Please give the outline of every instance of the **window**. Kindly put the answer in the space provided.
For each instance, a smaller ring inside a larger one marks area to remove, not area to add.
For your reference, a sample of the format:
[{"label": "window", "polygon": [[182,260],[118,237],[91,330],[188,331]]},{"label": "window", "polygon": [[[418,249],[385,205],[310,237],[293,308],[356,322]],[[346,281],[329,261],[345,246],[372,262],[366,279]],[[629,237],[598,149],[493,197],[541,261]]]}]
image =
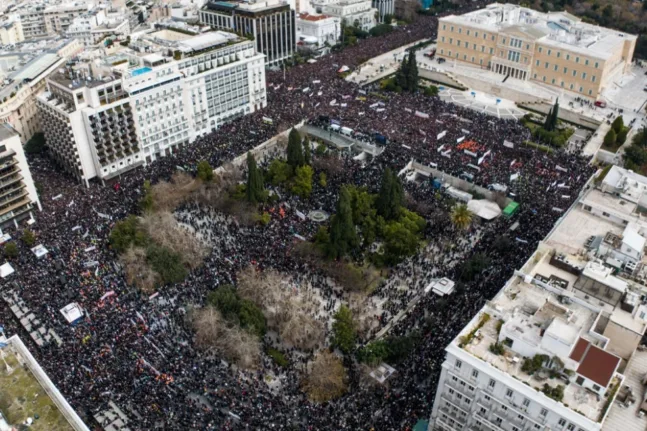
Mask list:
[{"label": "window", "polygon": [[639,319],[645,319],[646,314],[643,310],[643,312],[641,312],[639,317],[641,318]]},{"label": "window", "polygon": [[466,34],[469,36],[470,34],[470,30],[467,30]]},{"label": "window", "polygon": [[558,66],[556,63],[554,66],[554,71],[558,71]]},{"label": "window", "polygon": [[573,70],[572,72],[572,76],[575,77],[576,77],[577,73],[577,70]]},{"label": "window", "polygon": [[477,45],[475,44],[473,44],[473,50],[476,50],[477,49]]},{"label": "window", "polygon": [[486,40],[487,38],[487,33],[483,33],[483,39]]},{"label": "window", "polygon": [[594,391],[598,392],[600,390],[600,386],[596,385],[592,385],[594,386],[592,387]]},{"label": "window", "polygon": [[446,24],[443,24],[443,30],[446,30]]},{"label": "window", "polygon": [[484,399],[487,401],[491,401],[491,397],[488,395],[484,395]]},{"label": "window", "polygon": [[512,431],[520,431],[518,427],[514,426],[512,427]]},{"label": "window", "polygon": [[558,424],[560,427],[564,427],[566,423],[566,420],[562,418],[560,418],[558,422]]},{"label": "window", "polygon": [[536,66],[538,67],[540,64],[540,60],[536,60]]},{"label": "window", "polygon": [[554,86],[555,82],[555,79],[554,78],[551,80],[551,84],[553,84]]},{"label": "window", "polygon": [[454,28],[452,25],[450,28],[451,33],[452,32],[454,32]]},{"label": "window", "polygon": [[540,416],[545,417],[546,417],[548,412],[547,409],[543,408],[542,408],[540,412]]},{"label": "window", "polygon": [[563,72],[565,75],[568,71],[568,68],[566,67],[563,68]]},{"label": "window", "polygon": [[520,421],[524,421],[525,419],[526,418],[522,415],[520,413],[517,417]]},{"label": "window", "polygon": [[580,59],[579,57],[576,57],[576,63],[579,63]]},{"label": "window", "polygon": [[506,40],[505,36],[502,40],[502,44],[505,45],[506,44]]},{"label": "window", "polygon": [[526,50],[529,50],[530,49],[530,45],[528,44],[526,44]]},{"label": "window", "polygon": [[474,33],[474,37],[477,38],[478,38],[478,34],[479,35],[477,31]]},{"label": "window", "polygon": [[524,398],[523,405],[524,407],[528,407],[530,404],[530,400],[526,398],[525,400]]},{"label": "window", "polygon": [[481,48],[481,52],[484,52],[485,48],[486,47],[482,45]]},{"label": "window", "polygon": [[538,50],[539,53],[542,53],[542,47],[539,47]]},{"label": "window", "polygon": [[453,38],[449,38],[449,43],[452,44],[453,44]]},{"label": "window", "polygon": [[[608,217],[611,215],[605,212],[601,213],[604,215],[602,216]],[[582,378],[581,377],[579,378],[578,379],[578,380]]]},{"label": "window", "polygon": [[591,82],[595,82],[596,81],[596,77],[594,74],[591,78]]},{"label": "window", "polygon": [[468,390],[472,391],[472,393],[475,389],[475,387],[471,385],[468,385]]},{"label": "window", "polygon": [[597,62],[595,62],[594,67],[597,68],[599,67],[599,63]]},{"label": "window", "polygon": [[587,74],[586,72],[582,72],[582,79],[586,79]]},{"label": "window", "polygon": [[588,66],[589,64],[589,60],[587,59],[585,59],[585,65]]},{"label": "window", "polygon": [[455,390],[451,388],[450,389],[449,387],[448,392],[450,395],[454,395],[455,394]]},{"label": "window", "polygon": [[570,90],[573,90],[574,88],[574,84],[570,84]]},{"label": "window", "polygon": [[566,54],[566,60],[570,60],[570,54]]},{"label": "window", "polygon": [[495,388],[496,384],[496,381],[494,379],[490,379],[489,384],[488,382],[488,387],[493,388],[491,389]]},{"label": "window", "polygon": [[455,368],[461,369],[460,368],[462,367],[462,361],[458,360],[456,360],[455,364]]},{"label": "window", "polygon": [[537,430],[541,429],[541,425],[537,424],[535,424],[534,427],[534,429],[538,429]]},{"label": "window", "polygon": [[492,48],[490,48],[489,53],[492,55],[494,51],[494,49]]},{"label": "window", "polygon": [[545,68],[548,69],[549,65],[549,63],[547,62],[545,62]]},{"label": "window", "polygon": [[445,38],[443,35],[441,38],[441,42],[445,42]]},{"label": "window", "polygon": [[580,93],[583,92],[583,87],[581,86],[580,85],[579,90]]},{"label": "window", "polygon": [[458,378],[456,376],[451,376],[452,381],[456,381],[454,382],[458,381]]},{"label": "window", "polygon": [[550,49],[548,49],[547,54],[549,57],[551,54],[552,50]]},{"label": "window", "polygon": [[508,407],[504,405],[501,405],[501,409],[504,411],[507,411],[508,409]]},{"label": "window", "polygon": [[477,371],[476,369],[472,371],[472,377],[476,379],[476,377],[477,379],[479,374],[478,369]]},{"label": "window", "polygon": [[506,397],[510,398],[513,397],[513,393],[514,394],[512,390],[511,389],[507,389],[506,392]]},{"label": "window", "polygon": [[588,95],[592,95],[592,91],[590,88],[588,91]]},{"label": "window", "polygon": [[561,57],[561,53],[559,50],[556,54],[557,58],[560,58]]},{"label": "window", "polygon": [[487,412],[487,410],[485,408],[481,407],[479,411],[479,414],[483,416],[485,416]]},{"label": "window", "polygon": [[570,431],[574,431],[575,427],[575,425],[574,424],[570,424],[567,426],[567,430]]},{"label": "window", "polygon": [[458,28],[458,33],[461,34],[462,34],[462,28]]}]

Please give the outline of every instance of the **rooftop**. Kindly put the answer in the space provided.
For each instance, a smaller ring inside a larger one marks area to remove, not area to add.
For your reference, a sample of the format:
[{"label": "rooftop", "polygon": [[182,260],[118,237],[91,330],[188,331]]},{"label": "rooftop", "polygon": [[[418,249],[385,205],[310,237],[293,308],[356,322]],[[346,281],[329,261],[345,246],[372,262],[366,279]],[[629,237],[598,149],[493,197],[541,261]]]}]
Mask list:
[{"label": "rooftop", "polygon": [[324,20],[330,18],[332,16],[320,14],[322,15],[314,15],[306,13],[302,13],[297,17],[302,20],[314,22]]},{"label": "rooftop", "polygon": [[625,40],[635,40],[637,36],[585,23],[578,18],[565,11],[561,12],[542,13],[531,9],[511,4],[493,3],[484,8],[458,16],[452,15],[442,18],[441,21],[468,25],[488,30],[514,34],[517,33],[528,39],[539,40],[543,43],[572,50],[576,49],[584,54],[603,59],[610,57],[612,50],[620,48]]},{"label": "rooftop", "polygon": [[0,404],[3,408],[2,413],[8,423],[17,426],[31,418],[33,421],[29,429],[36,431],[48,431],[55,430],[59,431],[88,430],[88,429],[61,395],[28,351],[23,343],[16,335],[2,342],[8,344],[0,349],[0,371]]}]

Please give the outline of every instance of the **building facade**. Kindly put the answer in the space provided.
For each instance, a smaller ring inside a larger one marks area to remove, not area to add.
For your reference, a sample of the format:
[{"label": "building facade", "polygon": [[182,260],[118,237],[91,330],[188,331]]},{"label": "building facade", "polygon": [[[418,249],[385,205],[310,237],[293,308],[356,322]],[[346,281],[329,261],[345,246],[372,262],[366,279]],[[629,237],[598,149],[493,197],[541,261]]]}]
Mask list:
[{"label": "building facade", "polygon": [[12,45],[23,41],[25,40],[22,25],[18,16],[14,19],[10,19],[6,20],[0,24],[0,45]]},{"label": "building facade", "polygon": [[628,70],[632,60],[637,38],[633,35],[584,23],[578,18],[566,12],[543,13],[514,5],[496,3],[479,10],[458,16],[452,15],[439,19],[437,55],[446,59],[489,70],[514,79],[531,80],[572,92],[594,100],[607,85]]},{"label": "building facade", "polygon": [[297,18],[297,35],[299,42],[309,45],[314,45],[317,47],[321,47],[327,44],[331,46],[336,44],[340,36],[341,28],[341,20],[337,17],[333,17],[325,15],[313,15],[306,13],[300,13]]},{"label": "building facade", "polygon": [[103,76],[110,76],[101,80],[82,69],[71,69],[48,80],[48,89],[38,99],[46,140],[54,157],[70,173],[85,183],[94,178],[108,181],[129,170],[167,155],[234,118],[248,114],[266,106],[264,56],[256,53],[253,42],[230,33],[212,32],[194,36],[164,30],[154,34],[151,39],[164,44],[164,50],[144,55],[138,55],[131,51],[121,54],[120,60],[107,58]]},{"label": "building facade", "polygon": [[19,135],[8,124],[1,124],[0,129],[0,232],[7,226],[12,226],[18,227],[18,222],[27,218],[32,219],[35,208],[41,209],[41,205],[25,156]]},{"label": "building facade", "polygon": [[63,33],[77,16],[87,13],[92,6],[88,3],[84,2],[79,2],[75,3],[59,4],[50,6],[44,3],[31,5],[18,11],[23,29],[25,39],[29,39],[55,35]]},{"label": "building facade", "polygon": [[232,3],[209,1],[200,12],[200,21],[204,24],[208,25],[215,29],[234,31],[255,40],[257,52],[265,54],[266,65],[276,65],[287,59],[292,57],[296,49],[296,23],[295,12],[286,1],[268,1],[249,3]]},{"label": "building facade", "polygon": [[385,15],[390,15],[393,17],[395,13],[395,0],[373,0],[372,5],[374,8],[378,10],[379,14],[379,21],[383,23]]},{"label": "building facade", "polygon": [[368,31],[377,24],[377,18],[379,14],[378,10],[373,7],[370,0],[343,0],[336,3],[331,3],[321,6],[322,13],[331,16],[336,17],[347,23],[363,30]]},{"label": "building facade", "polygon": [[86,47],[95,45],[109,36],[127,37],[130,33],[130,20],[124,15],[117,13],[107,15],[104,10],[98,9],[75,18],[65,32],[67,37],[81,40]]}]

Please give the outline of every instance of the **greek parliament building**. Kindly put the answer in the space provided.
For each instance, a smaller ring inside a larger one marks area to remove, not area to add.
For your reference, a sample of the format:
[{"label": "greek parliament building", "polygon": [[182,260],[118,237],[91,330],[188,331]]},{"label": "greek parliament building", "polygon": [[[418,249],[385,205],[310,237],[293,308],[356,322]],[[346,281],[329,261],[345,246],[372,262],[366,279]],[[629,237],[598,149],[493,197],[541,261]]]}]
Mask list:
[{"label": "greek parliament building", "polygon": [[295,12],[286,1],[278,0],[267,0],[269,1],[243,2],[208,1],[200,11],[199,15],[201,23],[208,25],[215,29],[232,31],[251,37],[255,41],[257,52],[265,54],[266,65],[275,65],[286,59],[291,58],[296,49],[296,35]]},{"label": "greek parliament building", "polygon": [[131,169],[172,153],[180,147],[217,128],[223,123],[248,114],[266,106],[264,55],[257,53],[253,42],[232,33],[217,31],[194,36],[170,30],[161,30],[131,41],[129,47],[103,59],[103,64],[80,63],[54,74],[47,81],[47,90],[37,97],[42,128],[51,153],[65,170],[87,184],[90,179],[110,180]]},{"label": "greek parliament building", "polygon": [[459,16],[451,15],[439,19],[437,54],[448,60],[452,60],[492,71],[503,76],[523,80],[530,80],[571,91],[590,98],[597,98],[601,91],[629,68],[633,55],[637,37],[626,33],[585,23],[578,18],[566,12],[542,13],[515,5],[494,3],[485,8]]}]

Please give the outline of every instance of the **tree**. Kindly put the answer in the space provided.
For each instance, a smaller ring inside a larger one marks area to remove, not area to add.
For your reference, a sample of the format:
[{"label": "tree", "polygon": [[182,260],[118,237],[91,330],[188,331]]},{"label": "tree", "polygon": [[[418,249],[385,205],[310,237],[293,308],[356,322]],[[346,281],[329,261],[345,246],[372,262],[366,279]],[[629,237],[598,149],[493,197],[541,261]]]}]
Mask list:
[{"label": "tree", "polygon": [[406,89],[410,92],[416,92],[418,88],[419,75],[418,74],[418,68],[416,58],[416,54],[415,49],[411,48],[408,55],[408,66],[407,70],[408,76],[407,84],[408,86]]},{"label": "tree", "polygon": [[623,130],[624,126],[623,116],[619,116],[617,117],[616,117],[611,126],[611,127],[616,134],[617,135]]},{"label": "tree", "polygon": [[249,300],[240,300],[240,307],[238,317],[241,327],[260,338],[265,335],[267,326],[266,324],[266,320],[261,309]]},{"label": "tree", "polygon": [[321,187],[326,188],[327,184],[327,177],[325,173],[326,172],[320,172],[319,177],[319,184]]},{"label": "tree", "polygon": [[294,183],[291,191],[302,198],[308,198],[312,190],[312,179],[314,172],[312,168],[308,165],[304,165],[296,168],[296,174],[294,179]]},{"label": "tree", "polygon": [[28,154],[38,154],[44,152],[45,150],[46,143],[44,135],[42,132],[40,132],[33,135],[31,139],[25,144],[24,148],[24,152]]},{"label": "tree", "polygon": [[214,176],[213,169],[207,160],[203,160],[198,163],[197,168],[197,177],[203,181],[208,182],[212,181]]},{"label": "tree", "polygon": [[248,202],[255,204],[264,201],[265,197],[265,190],[264,190],[262,174],[258,168],[254,157],[249,151],[247,154],[247,166],[248,170],[247,174],[246,197]]},{"label": "tree", "polygon": [[139,220],[136,216],[130,215],[125,219],[117,222],[110,233],[109,240],[112,248],[118,253],[122,253],[131,246],[144,247],[149,243],[149,237],[141,227]]},{"label": "tree", "polygon": [[439,91],[438,87],[434,85],[430,85],[430,86],[424,88],[424,94],[427,96],[437,96]]},{"label": "tree", "polygon": [[287,157],[287,161],[290,166],[294,169],[301,166],[305,163],[303,148],[301,141],[301,137],[298,131],[293,127],[288,136]]},{"label": "tree", "polygon": [[207,296],[207,302],[217,308],[225,319],[230,319],[239,315],[240,307],[240,299],[237,294],[234,287],[230,285],[224,285],[211,292]]},{"label": "tree", "polygon": [[23,232],[22,240],[26,245],[31,247],[35,242],[36,240],[35,234],[31,230],[27,229],[26,228]]},{"label": "tree", "polygon": [[146,252],[146,259],[153,269],[160,275],[163,282],[169,284],[181,282],[186,278],[188,272],[182,263],[182,256],[165,247],[162,247],[155,244],[148,245]]},{"label": "tree", "polygon": [[551,125],[550,131],[554,131],[557,128],[559,111],[559,102],[558,98],[557,98],[552,110]]},{"label": "tree", "polygon": [[628,168],[638,168],[647,163],[647,151],[637,144],[633,144],[626,149],[624,154],[626,162],[625,165]]},{"label": "tree", "polygon": [[452,209],[451,216],[452,223],[459,229],[464,230],[468,228],[472,222],[473,214],[468,208],[466,204],[458,204]]},{"label": "tree", "polygon": [[395,75],[395,84],[405,90],[409,88],[408,82],[409,78],[409,64],[406,57],[401,60],[402,61]]},{"label": "tree", "polygon": [[351,353],[355,347],[356,339],[356,332],[350,309],[346,305],[342,305],[333,317],[334,319],[332,326],[332,345],[337,348],[345,354]]},{"label": "tree", "polygon": [[140,201],[140,208],[144,213],[153,211],[154,207],[154,201],[152,191],[151,183],[149,180],[145,180],[143,185],[144,195]]},{"label": "tree", "polygon": [[608,147],[614,147],[616,143],[616,138],[617,140],[616,134],[613,128],[611,128],[606,134],[603,141],[603,144]]},{"label": "tree", "polygon": [[387,34],[393,31],[393,27],[391,25],[387,24],[379,24],[369,30],[369,34],[374,37],[381,36],[385,34]]},{"label": "tree", "polygon": [[342,257],[351,249],[357,245],[357,238],[352,216],[352,211],[349,191],[346,187],[342,187],[337,204],[336,213],[332,218],[330,226],[330,240],[328,250],[328,256],[335,259]]},{"label": "tree", "polygon": [[551,108],[546,116],[544,124],[544,128],[547,132],[548,131],[552,130],[551,127],[553,115],[552,114],[552,108]]},{"label": "tree", "polygon": [[403,188],[399,178],[388,168],[384,172],[380,189],[376,203],[377,212],[386,220],[392,220],[398,217],[404,198]]},{"label": "tree", "polygon": [[623,145],[626,141],[627,135],[629,130],[628,129],[629,128],[623,128],[617,135],[616,140],[616,144],[619,146]]},{"label": "tree", "polygon": [[369,343],[358,351],[357,356],[359,361],[374,366],[380,364],[389,354],[387,342],[383,340],[378,340]]},{"label": "tree", "polygon": [[276,186],[284,183],[288,181],[292,176],[293,172],[292,168],[289,164],[282,160],[278,159],[273,159],[268,169],[268,176],[270,181],[272,185]]},{"label": "tree", "polygon": [[418,236],[413,232],[405,227],[402,223],[395,221],[390,221],[385,227],[383,231],[384,243],[384,263],[391,265],[397,264],[406,256],[414,254],[418,247]]},{"label": "tree", "polygon": [[19,251],[17,246],[15,242],[9,242],[4,245],[4,253],[7,258],[14,258],[18,256]]},{"label": "tree", "polygon": [[311,149],[311,145],[309,139],[306,137],[303,142],[303,144],[304,164],[309,165],[311,164],[312,158]]},{"label": "tree", "polygon": [[303,389],[312,401],[321,403],[326,402],[339,397],[345,393],[347,389],[347,374],[342,363],[334,354],[325,351],[317,354],[311,365],[308,373],[302,384]]}]

